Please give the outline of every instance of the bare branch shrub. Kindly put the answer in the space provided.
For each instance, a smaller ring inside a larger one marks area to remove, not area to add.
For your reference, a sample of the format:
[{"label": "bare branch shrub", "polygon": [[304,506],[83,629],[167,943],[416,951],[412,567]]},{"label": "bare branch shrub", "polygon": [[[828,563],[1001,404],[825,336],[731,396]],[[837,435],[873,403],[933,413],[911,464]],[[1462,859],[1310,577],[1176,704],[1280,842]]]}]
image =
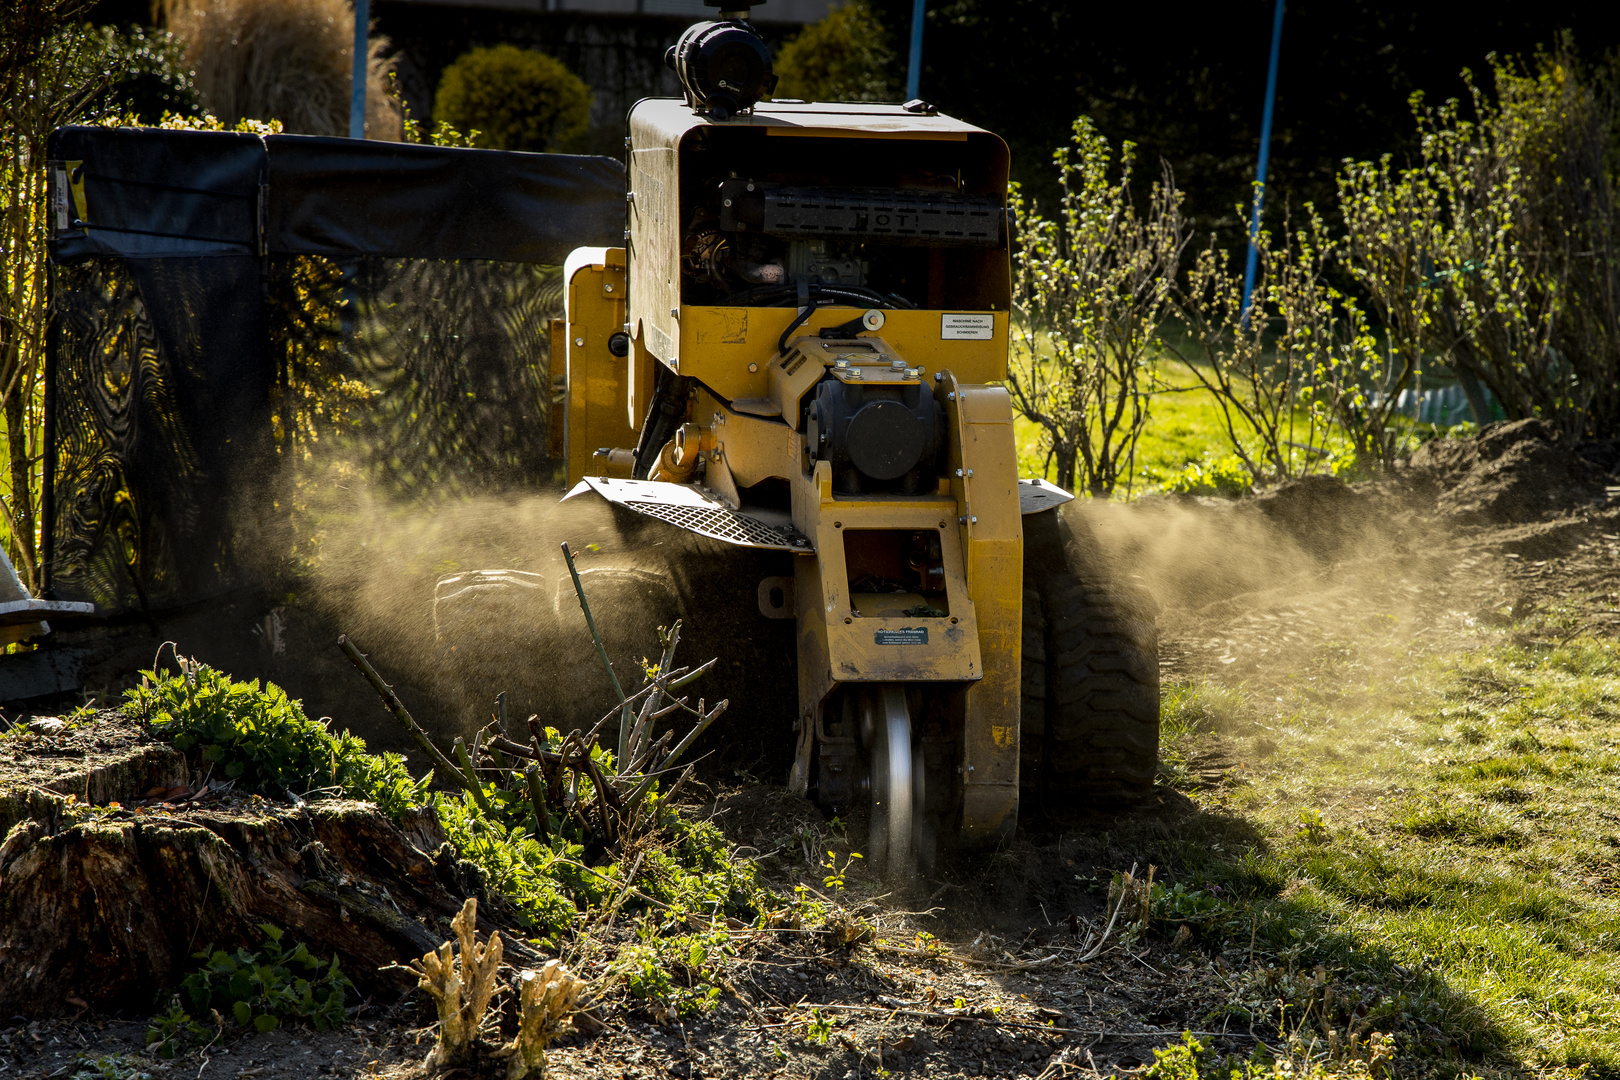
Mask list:
[{"label": "bare branch shrub", "polygon": [[1180,197],[1167,168],[1152,188],[1146,210],[1139,213],[1130,192],[1134,145],[1121,146],[1119,179],[1108,179],[1113,157],[1106,140],[1084,116],[1074,123],[1071,144],[1054,152],[1062,192],[1056,219],[1043,218],[1014,185],[1010,200],[1020,227],[1015,257],[1013,344],[1008,383],[1019,410],[1042,429],[1043,441],[1060,484],[1105,497],[1131,478],[1136,444],[1145,425],[1153,379],[1152,364],[1185,244]]},{"label": "bare branch shrub", "polygon": [[1470,80],[1472,120],[1455,99],[1433,108],[1414,95],[1413,108],[1422,135],[1420,160],[1409,168],[1397,168],[1389,161],[1347,163],[1338,186],[1348,232],[1346,264],[1388,329],[1392,349],[1414,362],[1426,352],[1490,389],[1511,419],[1540,416],[1570,435],[1606,436],[1620,432],[1620,224],[1610,163],[1617,112],[1612,74],[1586,79],[1566,46],[1538,58],[1534,72],[1494,64],[1495,103]]},{"label": "bare branch shrub", "polygon": [[[508,1080],[545,1075],[545,1047],[562,1032],[563,1025],[574,1015],[586,984],[557,960],[549,960],[540,971],[526,970],[518,974],[518,1034],[510,1043],[497,1047],[482,1040],[486,1011],[495,992],[504,947],[499,932],[492,932],[481,946],[476,937],[477,900],[469,897],[451,924],[460,945],[459,953],[450,940],[406,968],[418,977],[418,986],[432,997],[440,1020],[436,1043],[423,1065],[428,1074],[492,1071],[499,1075],[501,1065]],[[480,1065],[497,1067],[481,1071]]]},{"label": "bare branch shrub", "polygon": [[1178,293],[1178,310],[1188,334],[1184,340],[1167,342],[1166,351],[1184,363],[1217,401],[1232,448],[1256,485],[1331,470],[1330,438],[1337,424],[1351,439],[1362,461],[1387,462],[1394,456],[1396,441],[1391,422],[1395,402],[1414,371],[1410,358],[1382,352],[1357,302],[1333,286],[1328,273],[1338,245],[1313,207],[1307,206],[1307,225],[1299,230],[1286,223],[1280,239],[1264,229],[1254,239],[1259,256],[1251,311],[1243,311],[1242,274],[1214,242],[1199,256]]}]

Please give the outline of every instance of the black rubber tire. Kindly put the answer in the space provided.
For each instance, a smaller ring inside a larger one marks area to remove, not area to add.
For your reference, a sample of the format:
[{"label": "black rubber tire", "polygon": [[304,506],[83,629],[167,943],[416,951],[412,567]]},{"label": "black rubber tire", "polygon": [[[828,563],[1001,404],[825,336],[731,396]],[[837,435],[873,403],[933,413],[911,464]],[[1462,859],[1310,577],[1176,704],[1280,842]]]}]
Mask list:
[{"label": "black rubber tire", "polygon": [[1026,517],[1021,768],[1023,799],[1033,809],[1053,818],[1094,806],[1136,799],[1151,790],[1157,772],[1160,696],[1154,602],[1144,593],[1105,574],[1097,547],[1057,510]]}]

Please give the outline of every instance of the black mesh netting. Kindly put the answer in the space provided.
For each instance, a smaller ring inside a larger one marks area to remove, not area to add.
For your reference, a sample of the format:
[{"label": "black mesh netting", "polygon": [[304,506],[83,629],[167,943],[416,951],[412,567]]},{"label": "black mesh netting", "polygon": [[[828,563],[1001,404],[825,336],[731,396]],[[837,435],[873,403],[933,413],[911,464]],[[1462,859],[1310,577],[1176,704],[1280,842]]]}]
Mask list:
[{"label": "black mesh netting", "polygon": [[[88,207],[87,220],[57,225],[47,435],[47,579],[53,596],[93,601],[104,614],[174,608],[231,589],[280,558],[292,489],[338,459],[395,498],[430,498],[539,485],[552,481],[549,327],[562,313],[561,261],[571,247],[616,239],[623,222],[622,172],[612,161],[272,137],[258,142],[203,133],[63,130],[52,156],[70,156],[55,183]],[[271,179],[260,188],[257,232],[226,236],[205,212],[226,189],[240,202],[254,174]],[[127,193],[160,186],[165,197],[142,202]]]},{"label": "black mesh netting", "polygon": [[237,490],[266,461],[270,375],[257,260],[240,257],[147,260],[96,260],[56,270],[56,347],[53,367],[51,587],[63,598],[91,600],[110,612],[177,602],[215,592],[233,576],[233,517],[226,493]]},{"label": "black mesh netting", "polygon": [[[551,388],[549,322],[562,316],[561,268],[534,264],[476,261],[369,259],[345,267],[313,257],[276,266],[277,314],[287,316],[271,333],[288,336],[286,383],[300,410],[295,430],[307,433],[325,418],[328,431],[366,466],[370,479],[397,494],[458,493],[546,483],[553,477],[549,430]],[[311,326],[305,317],[316,294],[315,310],[334,313],[322,326]],[[348,392],[341,421],[331,422],[332,397]]]},{"label": "black mesh netting", "polygon": [[364,259],[345,265],[313,255],[272,259],[261,296],[259,259],[96,260],[61,270],[59,358],[56,387],[53,590],[62,597],[91,600],[104,610],[169,607],[234,585],[245,544],[274,533],[275,498],[296,471],[341,455],[395,496],[426,498],[544,484],[553,478],[549,431],[550,399],[549,320],[561,316],[561,268],[533,264],[464,260]]}]

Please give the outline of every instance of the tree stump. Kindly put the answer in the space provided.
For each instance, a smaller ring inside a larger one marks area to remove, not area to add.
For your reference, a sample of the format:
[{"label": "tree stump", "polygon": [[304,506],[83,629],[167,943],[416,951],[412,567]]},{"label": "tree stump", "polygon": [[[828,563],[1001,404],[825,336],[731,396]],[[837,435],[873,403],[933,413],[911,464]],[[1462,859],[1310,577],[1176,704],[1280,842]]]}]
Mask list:
[{"label": "tree stump", "polygon": [[[71,996],[101,1008],[149,1009],[199,964],[191,955],[209,945],[256,948],[263,938],[257,924],[273,922],[319,955],[336,955],[361,992],[391,998],[415,984],[406,972],[382,969],[409,961],[438,946],[467,896],[480,897],[480,931],[514,925],[516,912],[500,897],[487,894],[475,867],[456,858],[431,807],[421,807],[394,823],[369,804],[327,799],[294,806],[235,796],[207,805],[130,807],[162,782],[185,777],[185,759],[141,735],[117,753],[91,759],[80,772],[29,768],[31,751],[61,752],[61,745],[33,746],[33,740],[7,737],[0,752],[0,812],[9,828],[0,844],[0,1014],[62,1012]],[[508,951],[518,963],[537,964],[545,959],[509,935]],[[45,776],[51,788],[20,783],[28,775]]]}]

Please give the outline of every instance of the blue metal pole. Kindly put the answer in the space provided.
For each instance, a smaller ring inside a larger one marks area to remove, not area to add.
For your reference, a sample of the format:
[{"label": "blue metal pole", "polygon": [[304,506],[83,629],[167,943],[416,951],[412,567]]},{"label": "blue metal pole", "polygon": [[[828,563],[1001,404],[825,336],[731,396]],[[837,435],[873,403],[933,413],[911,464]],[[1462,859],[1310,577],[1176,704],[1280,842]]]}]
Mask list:
[{"label": "blue metal pole", "polygon": [[1266,180],[1278,69],[1281,36],[1284,12],[1284,0],[1276,0],[1257,168],[1257,183],[1252,211],[1242,303],[1242,324],[1247,327],[1257,263],[1257,242]]},{"label": "blue metal pole", "polygon": [[913,15],[911,31],[906,96],[906,100],[916,100],[920,95],[920,87],[922,44],[925,6],[927,0],[914,0]]},{"label": "blue metal pole", "polygon": [[349,137],[355,139],[363,139],[366,113],[366,91],[368,68],[369,0],[354,0],[355,17],[351,101]]}]

